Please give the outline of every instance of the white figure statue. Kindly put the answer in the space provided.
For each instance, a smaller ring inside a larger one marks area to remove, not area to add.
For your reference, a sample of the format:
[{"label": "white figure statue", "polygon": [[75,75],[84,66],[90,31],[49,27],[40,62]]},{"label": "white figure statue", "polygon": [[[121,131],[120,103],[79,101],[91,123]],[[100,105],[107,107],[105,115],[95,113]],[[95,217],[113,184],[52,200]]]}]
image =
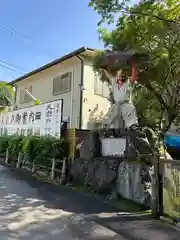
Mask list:
[{"label": "white figure statue", "polygon": [[[116,76],[111,75],[107,70],[104,70],[106,74],[106,75],[111,83],[112,87],[112,91],[114,96],[115,104],[114,104],[110,119],[108,119],[108,123],[106,123],[110,126],[113,126],[113,128],[121,128],[123,127],[128,128],[134,124],[138,124],[135,106],[133,105],[132,100],[132,90],[133,86],[136,82],[130,78],[126,79],[123,75],[123,74],[122,70],[117,71]],[[123,126],[122,124],[123,121]]]}]

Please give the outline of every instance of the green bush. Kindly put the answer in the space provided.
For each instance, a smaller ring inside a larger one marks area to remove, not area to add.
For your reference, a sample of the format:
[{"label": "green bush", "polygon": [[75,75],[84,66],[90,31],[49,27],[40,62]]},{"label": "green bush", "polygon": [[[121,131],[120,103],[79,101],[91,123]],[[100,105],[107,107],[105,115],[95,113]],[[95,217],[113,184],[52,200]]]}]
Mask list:
[{"label": "green bush", "polygon": [[35,162],[39,164],[48,165],[50,164],[50,160],[53,156],[52,149],[51,151],[53,139],[48,137],[31,137],[31,139],[29,143],[29,146],[28,155],[31,162],[35,161]]},{"label": "green bush", "polygon": [[0,154],[5,154],[7,147],[8,149],[8,143],[9,139],[6,135],[6,137],[0,137]]},{"label": "green bush", "polygon": [[34,162],[34,161],[39,164],[47,166],[51,164],[51,161],[52,157],[59,159],[63,159],[67,154],[67,146],[66,142],[62,139],[59,139],[51,137],[41,136],[43,137],[33,136],[13,136],[9,137],[3,136],[4,137],[0,137],[0,153],[5,153],[6,149],[7,148],[8,148],[10,157],[18,157],[19,152],[23,154],[30,163]]},{"label": "green bush", "polygon": [[8,148],[10,156],[11,156],[15,158],[17,158],[20,151],[21,153],[22,151],[22,145],[23,137],[21,136],[11,136],[13,137],[8,137]]}]

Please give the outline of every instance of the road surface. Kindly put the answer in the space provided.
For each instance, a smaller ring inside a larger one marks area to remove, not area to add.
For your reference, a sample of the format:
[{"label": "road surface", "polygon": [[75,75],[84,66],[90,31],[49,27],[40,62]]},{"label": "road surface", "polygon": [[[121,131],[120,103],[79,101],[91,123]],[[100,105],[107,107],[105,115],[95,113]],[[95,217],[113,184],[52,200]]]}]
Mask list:
[{"label": "road surface", "polygon": [[117,210],[92,197],[77,193],[67,188],[54,186],[50,184],[42,183],[26,175],[20,174],[0,165],[0,240],[19,240],[23,239],[32,240],[79,240],[83,239],[88,240],[147,240],[151,239],[166,240],[180,240],[180,232],[179,232],[159,221],[150,220],[144,217],[128,215],[117,212]]}]

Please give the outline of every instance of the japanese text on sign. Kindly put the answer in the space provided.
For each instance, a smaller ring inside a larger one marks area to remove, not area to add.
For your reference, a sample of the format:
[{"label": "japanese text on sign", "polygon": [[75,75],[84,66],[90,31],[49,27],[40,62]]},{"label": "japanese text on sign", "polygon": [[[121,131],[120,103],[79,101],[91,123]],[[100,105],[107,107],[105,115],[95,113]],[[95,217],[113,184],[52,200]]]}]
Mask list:
[{"label": "japanese text on sign", "polygon": [[60,136],[60,132],[62,119],[62,100],[59,100],[52,102],[34,106],[27,108],[22,109],[11,112],[5,113],[1,113],[0,116],[0,135],[6,134],[7,135],[26,135],[24,136],[31,135],[43,135]]}]

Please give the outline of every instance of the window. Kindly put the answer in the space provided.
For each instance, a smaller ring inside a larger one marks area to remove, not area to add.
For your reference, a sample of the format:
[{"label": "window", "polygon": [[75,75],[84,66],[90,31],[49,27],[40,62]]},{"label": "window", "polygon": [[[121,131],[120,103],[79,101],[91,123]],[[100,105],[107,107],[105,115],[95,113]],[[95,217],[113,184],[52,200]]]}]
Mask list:
[{"label": "window", "polygon": [[101,96],[105,98],[108,98],[109,96],[109,89],[108,84],[107,82],[103,82],[98,75],[95,75],[94,82],[94,93],[97,95]]},{"label": "window", "polygon": [[[22,104],[23,103],[28,103],[32,101],[32,99],[31,98],[25,90],[25,89],[21,89],[23,90],[20,90],[20,101],[18,101]],[[32,94],[32,86],[31,86],[27,88],[25,88],[29,91],[28,92]]]},{"label": "window", "polygon": [[60,76],[54,78],[53,81],[53,94],[58,94],[70,91],[71,89],[71,76],[72,76],[71,72],[67,72],[69,73],[66,73]]},{"label": "window", "polygon": [[[28,103],[32,101],[32,99],[26,91],[25,90],[24,99],[24,103]],[[27,88],[28,92],[32,94],[32,86],[28,87],[30,88]]]}]

